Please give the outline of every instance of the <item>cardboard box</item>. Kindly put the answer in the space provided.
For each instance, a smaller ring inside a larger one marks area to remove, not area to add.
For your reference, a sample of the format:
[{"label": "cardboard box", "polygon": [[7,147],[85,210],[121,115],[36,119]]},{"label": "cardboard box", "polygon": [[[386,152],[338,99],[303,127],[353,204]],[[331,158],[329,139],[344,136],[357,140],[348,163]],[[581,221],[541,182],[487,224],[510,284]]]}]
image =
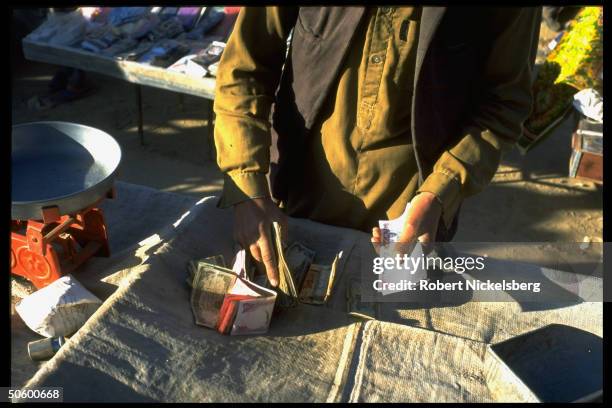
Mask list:
[{"label": "cardboard box", "polygon": [[603,183],[603,123],[599,123],[586,118],[583,118],[579,123],[578,128],[572,137],[572,153],[570,158],[569,171],[569,176],[575,178],[582,178],[599,183]]}]

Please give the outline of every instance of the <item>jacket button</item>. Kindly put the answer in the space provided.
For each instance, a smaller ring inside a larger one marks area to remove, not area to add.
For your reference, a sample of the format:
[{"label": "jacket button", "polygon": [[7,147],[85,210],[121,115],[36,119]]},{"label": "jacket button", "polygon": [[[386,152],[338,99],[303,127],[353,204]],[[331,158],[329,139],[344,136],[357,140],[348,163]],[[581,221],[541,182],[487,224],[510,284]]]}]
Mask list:
[{"label": "jacket button", "polygon": [[378,64],[382,62],[382,57],[378,55],[375,55],[371,57],[371,62],[375,64]]}]

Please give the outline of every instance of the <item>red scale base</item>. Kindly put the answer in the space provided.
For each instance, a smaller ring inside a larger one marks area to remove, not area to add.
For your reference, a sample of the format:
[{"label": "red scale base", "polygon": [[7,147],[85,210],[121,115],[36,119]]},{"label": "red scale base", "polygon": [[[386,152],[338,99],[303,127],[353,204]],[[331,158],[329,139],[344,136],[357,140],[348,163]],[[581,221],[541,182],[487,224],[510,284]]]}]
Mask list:
[{"label": "red scale base", "polygon": [[60,215],[57,207],[51,207],[43,210],[43,220],[11,221],[11,272],[27,279],[38,289],[43,288],[64,275],[71,273],[92,256],[110,256],[106,228],[103,213],[97,204],[80,211],[73,215]]}]

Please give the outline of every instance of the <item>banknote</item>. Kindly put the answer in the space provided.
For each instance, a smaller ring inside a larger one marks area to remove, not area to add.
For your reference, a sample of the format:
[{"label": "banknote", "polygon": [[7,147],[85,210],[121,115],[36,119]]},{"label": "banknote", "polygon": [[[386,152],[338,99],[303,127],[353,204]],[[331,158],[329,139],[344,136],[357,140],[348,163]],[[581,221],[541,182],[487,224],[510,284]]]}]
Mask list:
[{"label": "banknote", "polygon": [[210,257],[194,260],[188,262],[187,267],[188,275],[186,280],[189,287],[192,287],[192,283],[199,264],[209,264],[224,267],[226,267],[226,263],[223,255],[215,255]]},{"label": "banknote", "polygon": [[386,246],[390,243],[394,243],[399,241],[399,238],[403,230],[410,206],[410,202],[401,216],[397,218],[390,220],[379,220],[379,227],[381,231],[382,239],[382,245]]},{"label": "banknote", "polygon": [[222,256],[216,256],[190,262],[187,268],[194,277],[190,282],[192,287],[191,298],[191,304],[196,324],[211,328],[215,328],[220,332],[226,334],[253,334],[267,332],[276,299],[276,293],[247,280],[244,274],[244,268],[246,253],[239,251],[235,258],[233,271],[225,267],[225,262]]},{"label": "banknote", "polygon": [[221,255],[216,255],[204,258],[199,261],[202,262],[211,264],[223,267],[227,267],[227,264],[225,260],[223,255],[219,254]]},{"label": "banknote", "polygon": [[259,334],[267,332],[270,324],[277,295],[274,291],[262,287],[245,279],[239,278],[228,292],[224,299],[224,303],[221,308],[218,327],[216,328],[223,333],[228,333],[232,335],[255,334]]},{"label": "banknote", "polygon": [[278,296],[278,305],[282,308],[288,308],[296,306],[298,295],[293,277],[291,271],[288,266],[284,256],[284,249],[281,237],[281,227],[279,223],[274,222],[272,228],[272,233],[271,233],[275,255],[278,267],[279,279],[278,287],[273,288],[267,280],[266,287],[275,291]]},{"label": "banknote", "polygon": [[300,302],[314,304],[324,304],[324,296],[326,291],[326,287],[325,283],[327,283],[331,272],[331,267],[329,266],[315,264],[311,264],[307,272],[302,285],[299,296]]},{"label": "banknote", "polygon": [[248,296],[242,295],[234,295],[226,294],[222,306],[220,310],[219,317],[217,323],[217,329],[220,333],[225,334],[230,334],[232,327],[236,314],[237,309],[238,301],[248,298]]},{"label": "banknote", "polygon": [[272,316],[274,305],[274,300],[269,297],[264,297],[260,298],[254,298],[237,300],[236,313],[230,334],[233,335],[260,334],[265,333],[268,331]]},{"label": "banknote", "polygon": [[199,263],[192,284],[191,298],[190,301],[196,324],[211,328],[216,327],[220,312],[225,296],[239,277],[230,270],[219,266],[205,263]]},{"label": "banknote", "polygon": [[242,278],[247,279],[249,278],[249,274],[247,273],[248,269],[248,263],[249,265],[248,259],[249,257],[247,252],[244,248],[237,251],[233,264],[232,270]]},{"label": "banknote", "polygon": [[288,268],[291,272],[296,288],[301,287],[304,278],[310,266],[314,261],[316,253],[301,243],[296,241],[291,244],[284,252],[284,257],[286,261]]},{"label": "banknote", "polygon": [[272,226],[271,235],[275,260],[279,274],[279,282],[277,287],[272,287],[266,275],[259,274],[256,269],[253,261],[248,251],[241,249],[238,252],[234,261],[233,269],[239,276],[260,286],[275,291],[277,294],[279,307],[284,308],[294,307],[297,303],[298,299],[298,289],[315,257],[316,253],[312,250],[301,243],[296,241],[287,247],[283,244],[281,237],[281,227],[279,223],[274,222]]},{"label": "banknote", "polygon": [[337,265],[339,257],[337,255],[331,265],[311,264],[308,270],[301,286],[299,297],[300,302],[311,304],[325,304],[330,297],[333,289],[336,276]]},{"label": "banknote", "polygon": [[378,314],[378,304],[373,302],[362,302],[361,282],[356,279],[351,279],[347,285],[347,313],[352,316],[365,319],[376,319]]},{"label": "banknote", "polygon": [[[391,220],[379,220],[379,227],[381,230],[382,242],[378,249],[379,255],[384,258],[394,258],[399,252],[396,246],[404,227],[408,212],[410,208],[410,204],[408,204],[403,214],[398,218]],[[398,283],[402,281],[411,281],[418,282],[423,279],[426,279],[426,272],[421,263],[407,264],[401,263],[399,266],[394,263],[394,267],[385,269],[379,276],[380,280],[384,283]],[[407,243],[401,247],[401,252],[407,254],[414,259],[420,259],[423,255],[423,250],[422,245],[418,242]],[[393,285],[385,285],[381,292],[384,296],[403,291],[399,289],[387,289]],[[416,265],[416,268],[412,266],[410,265]]]}]

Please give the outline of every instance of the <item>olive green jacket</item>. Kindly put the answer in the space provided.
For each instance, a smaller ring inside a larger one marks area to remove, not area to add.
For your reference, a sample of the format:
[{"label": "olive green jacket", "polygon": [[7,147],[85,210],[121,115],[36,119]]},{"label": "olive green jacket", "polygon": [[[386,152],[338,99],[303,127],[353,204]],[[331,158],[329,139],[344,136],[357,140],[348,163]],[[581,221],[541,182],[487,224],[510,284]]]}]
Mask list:
[{"label": "olive green jacket", "polygon": [[[541,8],[491,7],[422,7],[412,97],[406,100],[406,107],[411,110],[411,137],[418,167],[420,191],[432,191],[444,204],[445,224],[449,226],[463,198],[479,191],[489,183],[497,168],[503,150],[511,147],[521,135],[523,123],[532,107],[531,81],[538,40]],[[287,188],[295,174],[303,170],[305,165],[299,160],[304,144],[317,121],[323,105],[333,92],[333,88],[358,26],[366,16],[365,7],[280,7],[274,18],[266,18],[257,22],[239,17],[219,67],[215,105],[217,120],[215,135],[219,166],[226,175],[221,205],[231,205],[245,199],[269,194],[266,177],[272,161],[272,193],[278,200],[287,200]],[[292,28],[293,36],[287,56],[285,42]]]}]

